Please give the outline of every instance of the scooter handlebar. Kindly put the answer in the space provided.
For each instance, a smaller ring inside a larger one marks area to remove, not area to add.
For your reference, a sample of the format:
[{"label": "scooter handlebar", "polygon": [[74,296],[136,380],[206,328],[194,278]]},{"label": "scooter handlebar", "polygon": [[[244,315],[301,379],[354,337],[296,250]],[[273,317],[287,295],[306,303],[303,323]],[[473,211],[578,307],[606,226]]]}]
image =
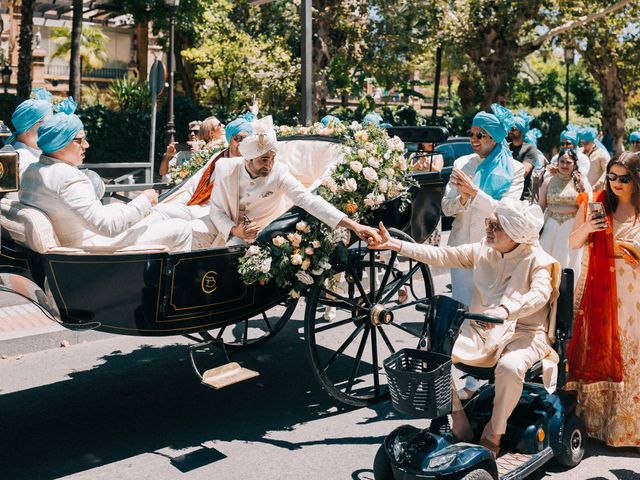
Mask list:
[{"label": "scooter handlebar", "polygon": [[477,313],[474,313],[466,311],[459,311],[463,317],[463,318],[476,321],[483,322],[498,324],[503,324],[504,320],[499,318],[481,314]]}]

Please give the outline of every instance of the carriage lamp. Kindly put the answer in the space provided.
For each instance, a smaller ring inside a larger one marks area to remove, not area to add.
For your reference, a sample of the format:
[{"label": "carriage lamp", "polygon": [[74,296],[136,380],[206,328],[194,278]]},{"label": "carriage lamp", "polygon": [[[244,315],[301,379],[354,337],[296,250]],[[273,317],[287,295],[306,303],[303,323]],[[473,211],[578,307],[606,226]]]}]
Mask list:
[{"label": "carriage lamp", "polygon": [[4,89],[4,94],[8,93],[8,88],[10,83],[12,71],[8,64],[5,64],[0,72],[2,77],[2,81]]}]

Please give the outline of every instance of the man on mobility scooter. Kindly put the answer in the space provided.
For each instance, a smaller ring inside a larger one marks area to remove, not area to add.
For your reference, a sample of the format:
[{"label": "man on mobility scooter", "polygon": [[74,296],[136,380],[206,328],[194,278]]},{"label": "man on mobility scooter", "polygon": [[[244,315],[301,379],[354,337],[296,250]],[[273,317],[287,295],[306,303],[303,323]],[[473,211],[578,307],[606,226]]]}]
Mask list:
[{"label": "man on mobility scooter", "polygon": [[[552,347],[554,341],[556,310],[561,274],[558,263],[537,245],[538,234],[544,220],[539,207],[506,198],[498,203],[495,214],[486,220],[486,238],[480,243],[442,248],[414,244],[410,245],[391,238],[381,224],[382,242],[370,248],[390,249],[427,264],[445,267],[474,269],[474,292],[469,312],[460,315],[456,308],[449,308],[450,317],[459,317],[457,326],[455,318],[446,318],[447,328],[429,326],[431,350],[451,356],[451,361],[464,371],[495,381],[469,402],[465,408],[472,415],[468,418],[453,388],[445,393],[452,396],[452,435],[439,436],[406,426],[396,430],[385,442],[389,464],[387,477],[377,471],[377,478],[391,478],[391,464],[395,478],[463,478],[479,466],[489,476],[476,478],[510,478],[509,472],[522,476],[525,465],[538,467],[556,453],[548,446],[558,439],[545,437],[545,432],[572,410],[575,402],[564,409],[560,397],[551,394],[556,385],[558,355]],[[540,454],[520,457],[520,461],[502,468],[495,461],[504,434],[509,448],[523,453]],[[525,402],[524,410],[545,409],[544,421],[527,413],[520,419],[522,424],[535,423],[534,427],[521,429],[517,435],[511,426],[514,418]],[[523,396],[524,377],[534,364],[542,367],[543,384],[531,389],[528,383]],[[423,437],[413,442],[411,448],[404,449],[399,438],[408,436]],[[457,334],[458,326],[460,330],[452,349],[442,337]],[[456,442],[472,442],[482,427],[479,443],[484,448]],[[401,368],[416,371],[415,366],[409,358]],[[438,412],[420,416],[438,417],[449,412],[440,408]],[[384,363],[389,375],[388,362],[397,361],[398,352]],[[389,384],[394,399],[393,379],[390,375]],[[527,430],[535,439],[527,443]],[[581,459],[583,446],[581,440],[579,446]],[[393,445],[387,443],[393,436]],[[414,384],[413,394],[418,395]],[[404,434],[396,435],[404,428]]]}]

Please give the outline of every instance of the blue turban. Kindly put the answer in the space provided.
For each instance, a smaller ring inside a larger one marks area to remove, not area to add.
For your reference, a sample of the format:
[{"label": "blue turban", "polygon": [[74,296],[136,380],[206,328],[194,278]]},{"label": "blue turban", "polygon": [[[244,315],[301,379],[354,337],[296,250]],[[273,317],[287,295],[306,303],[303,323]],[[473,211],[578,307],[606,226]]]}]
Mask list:
[{"label": "blue turban", "polygon": [[320,121],[325,127],[329,126],[331,123],[335,123],[340,124],[341,122],[339,118],[335,116],[331,115],[325,115]]},{"label": "blue turban", "polygon": [[483,129],[491,136],[496,143],[495,147],[479,165],[473,177],[473,182],[481,190],[497,200],[501,199],[513,182],[514,176],[512,161],[513,157],[505,141],[508,129],[513,125],[513,114],[508,110],[494,103],[492,109],[496,115],[483,112],[479,112],[472,121],[472,125]]},{"label": "blue turban", "polygon": [[230,142],[233,136],[245,131],[249,135],[253,133],[253,129],[249,123],[257,118],[252,112],[248,111],[242,116],[238,117],[230,123],[226,125],[225,130],[225,136],[228,144]]},{"label": "blue turban", "polygon": [[535,118],[530,115],[525,111],[521,109],[518,113],[518,115],[513,118],[514,127],[515,125],[522,133],[524,136],[528,132],[530,127],[530,122]]},{"label": "blue turban", "polygon": [[529,143],[537,147],[537,143],[538,139],[542,137],[542,133],[539,129],[535,128],[531,129],[525,134],[524,139],[526,143]]},{"label": "blue turban", "polygon": [[77,115],[60,112],[48,117],[38,130],[38,147],[46,154],[57,152],[67,146],[74,138],[78,132],[84,129],[83,123]]},{"label": "blue turban", "polygon": [[53,113],[51,101],[51,94],[42,88],[36,89],[32,92],[35,98],[31,98],[23,102],[17,107],[12,116],[12,123],[14,127],[15,133],[6,143],[13,143],[15,136],[23,133],[29,130],[39,122]]},{"label": "blue turban", "polygon": [[638,141],[640,141],[640,130],[636,131],[631,133],[629,138],[629,142]]},{"label": "blue turban", "polygon": [[376,112],[369,112],[363,119],[362,124],[365,125],[371,125],[378,126],[383,122],[383,118]]},{"label": "blue turban", "polygon": [[581,141],[590,142],[594,142],[594,141],[597,137],[598,132],[595,128],[591,127],[584,127],[586,128],[581,128],[578,132],[579,140]]},{"label": "blue turban", "polygon": [[560,136],[560,141],[565,140],[572,142],[574,146],[577,146],[579,142],[579,136],[577,131],[568,129],[562,132]]}]

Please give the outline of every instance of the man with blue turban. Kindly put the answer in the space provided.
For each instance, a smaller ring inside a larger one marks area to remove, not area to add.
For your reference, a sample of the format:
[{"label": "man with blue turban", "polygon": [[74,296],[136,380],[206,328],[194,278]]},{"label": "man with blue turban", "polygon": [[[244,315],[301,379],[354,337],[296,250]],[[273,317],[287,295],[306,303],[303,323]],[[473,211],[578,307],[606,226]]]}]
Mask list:
[{"label": "man with blue turban", "polygon": [[640,130],[631,133],[629,138],[630,146],[630,151],[637,153],[640,152]]},{"label": "man with blue turban", "polygon": [[32,93],[33,97],[23,102],[17,107],[12,116],[12,122],[15,132],[13,137],[9,139],[8,143],[11,143],[19,155],[19,171],[20,177],[30,164],[37,162],[41,152],[37,145],[38,135],[38,129],[45,119],[53,113],[51,100],[53,96],[43,88],[34,89]]},{"label": "man with blue turban", "polygon": [[535,147],[529,143],[525,143],[524,138],[528,131],[530,122],[533,118],[525,112],[521,110],[518,116],[513,116],[513,124],[508,133],[508,137],[510,141],[509,145],[513,158],[520,162],[525,167],[525,182],[522,196],[522,200],[531,198],[531,175],[537,162],[537,152]]},{"label": "man with blue turban", "polygon": [[381,115],[374,111],[372,111],[365,115],[363,119],[362,124],[364,126],[368,125],[372,125],[377,126],[383,128],[389,128],[393,126],[388,123],[383,122],[383,119]]},{"label": "man with blue turban", "polygon": [[[577,163],[579,172],[586,177],[588,176],[590,165],[589,159],[579,148],[579,129],[581,128],[571,124],[570,123],[560,136],[560,150],[569,149],[576,149],[578,161]],[[556,154],[552,158],[550,163],[552,168],[551,171],[553,175],[557,170],[558,159],[560,155]]]},{"label": "man with blue turban", "polygon": [[134,245],[164,246],[177,251],[189,250],[191,246],[191,230],[188,222],[179,219],[163,220],[163,215],[152,208],[157,202],[157,193],[153,190],[145,190],[128,204],[114,205],[102,205],[89,178],[77,168],[83,161],[89,144],[86,139],[83,123],[74,113],[76,103],[70,98],[55,106],[58,112],[45,120],[38,130],[38,146],[42,153],[38,161],[30,165],[23,174],[23,183],[19,195],[21,203],[37,208],[49,216],[61,246],[96,252],[110,252]]},{"label": "man with blue turban", "polygon": [[325,127],[329,127],[332,124],[340,124],[341,122],[339,118],[333,115],[325,115],[320,121]]},{"label": "man with blue turban", "polygon": [[590,164],[587,179],[594,191],[600,190],[604,188],[604,183],[607,165],[610,159],[610,155],[599,141],[597,137],[598,131],[592,127],[585,127],[578,130],[579,141],[583,152],[588,156]]}]

